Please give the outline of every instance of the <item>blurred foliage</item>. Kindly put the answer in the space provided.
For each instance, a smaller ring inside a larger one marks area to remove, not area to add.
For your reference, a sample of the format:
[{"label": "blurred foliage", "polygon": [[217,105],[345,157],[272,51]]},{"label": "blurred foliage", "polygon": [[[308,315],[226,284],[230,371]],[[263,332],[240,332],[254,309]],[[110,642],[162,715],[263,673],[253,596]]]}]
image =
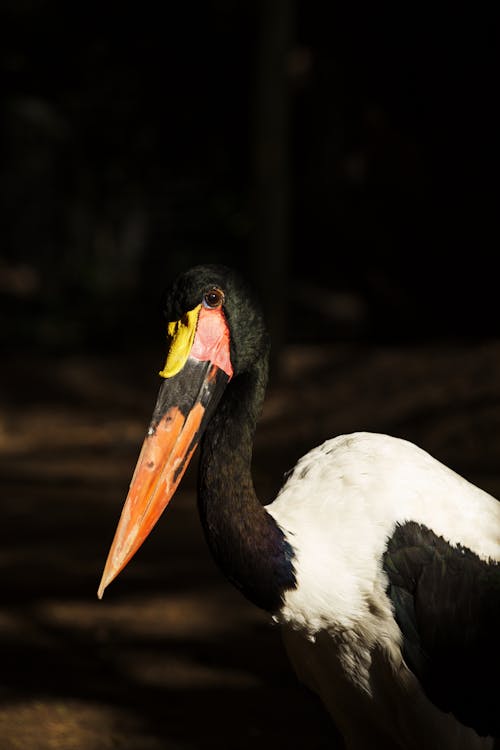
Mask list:
[{"label": "blurred foliage", "polygon": [[[11,0],[0,5],[0,72],[2,79],[2,168],[0,176],[0,322],[3,346],[28,345],[35,347],[128,346],[158,334],[149,322],[156,314],[161,290],[170,277],[194,262],[223,261],[250,272],[254,223],[255,95],[260,3],[219,0],[165,5],[91,1],[70,3],[53,0]],[[292,206],[286,283],[289,300],[290,337],[312,336],[312,319],[317,336],[431,332],[474,335],[497,333],[495,254],[498,244],[496,152],[497,148],[495,24],[484,9],[434,9],[309,2],[295,2],[295,42],[286,63],[292,97],[290,163]]]}]

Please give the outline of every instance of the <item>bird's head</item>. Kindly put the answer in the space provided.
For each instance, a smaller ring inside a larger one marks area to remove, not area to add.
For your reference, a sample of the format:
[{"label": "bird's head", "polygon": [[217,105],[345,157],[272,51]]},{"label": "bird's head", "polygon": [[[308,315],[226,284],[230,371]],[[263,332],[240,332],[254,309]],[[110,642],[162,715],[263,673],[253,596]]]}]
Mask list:
[{"label": "bird's head", "polygon": [[165,365],[159,373],[162,380],[150,425],[142,447],[129,490],[108,556],[98,593],[100,599],[105,589],[130,560],[149,534],[174,494],[205,429],[229,381],[250,370],[258,357],[268,350],[267,334],[260,307],[253,293],[237,273],[221,265],[201,265],[190,269],[177,278],[163,296],[163,308],[167,321],[167,353]]},{"label": "bird's head", "polygon": [[195,266],[180,275],[163,294],[162,305],[164,316],[168,322],[181,320],[185,315],[199,307],[219,310],[225,320],[228,333],[229,351],[233,373],[237,375],[252,367],[255,360],[267,346],[267,333],[259,300],[254,292],[239,273],[225,266],[212,264]]}]

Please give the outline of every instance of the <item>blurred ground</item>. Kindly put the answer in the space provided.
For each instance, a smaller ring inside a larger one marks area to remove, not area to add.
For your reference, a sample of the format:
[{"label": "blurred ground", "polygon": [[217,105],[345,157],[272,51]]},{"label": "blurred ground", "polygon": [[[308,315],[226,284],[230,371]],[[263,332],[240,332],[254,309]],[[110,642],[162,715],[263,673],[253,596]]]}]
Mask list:
[{"label": "blurred ground", "polygon": [[[95,591],[155,398],[161,354],[148,352],[123,357],[56,357],[46,360],[17,354],[0,370],[0,469],[2,516],[0,531],[0,750],[200,750],[206,748],[334,748],[336,734],[316,701],[296,681],[285,659],[277,630],[223,579],[208,555],[197,517],[194,492],[195,466],[187,473],[182,489],[141,551],[99,602]],[[473,344],[450,343],[401,347],[342,344],[329,347],[297,347],[287,350],[283,374],[273,379],[257,436],[255,456],[255,483],[264,500],[272,497],[284,473],[305,449],[337,433],[361,429],[389,432],[413,440],[469,478],[500,497],[500,342],[487,341]]]}]

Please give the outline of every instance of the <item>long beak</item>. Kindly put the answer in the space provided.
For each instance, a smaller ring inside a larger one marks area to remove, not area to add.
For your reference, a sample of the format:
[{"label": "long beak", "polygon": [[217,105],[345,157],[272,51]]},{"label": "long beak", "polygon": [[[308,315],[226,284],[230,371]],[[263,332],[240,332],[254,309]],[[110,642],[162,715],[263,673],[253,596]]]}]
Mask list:
[{"label": "long beak", "polygon": [[183,322],[169,325],[170,343],[166,366],[160,374],[165,378],[160,388],[151,423],[142,447],[128,493],[108,556],[98,591],[98,597],[102,598],[105,589],[132,558],[152,530],[174,494],[199,442],[202,434],[232,374],[229,356],[229,337],[224,316],[221,310],[207,310],[197,307]]}]

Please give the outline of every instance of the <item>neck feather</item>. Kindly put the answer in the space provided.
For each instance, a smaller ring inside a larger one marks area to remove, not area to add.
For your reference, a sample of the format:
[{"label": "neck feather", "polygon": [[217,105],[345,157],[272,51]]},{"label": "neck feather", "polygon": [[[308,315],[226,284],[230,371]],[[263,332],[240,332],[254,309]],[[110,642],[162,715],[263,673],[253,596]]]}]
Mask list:
[{"label": "neck feather", "polygon": [[201,447],[198,496],[200,516],[208,543],[215,560],[226,576],[247,598],[263,609],[274,612],[281,606],[285,591],[295,586],[292,549],[280,527],[257,498],[251,474],[253,442],[257,419],[263,403],[266,381],[266,368],[237,377],[229,384],[216,412],[206,430]]}]

